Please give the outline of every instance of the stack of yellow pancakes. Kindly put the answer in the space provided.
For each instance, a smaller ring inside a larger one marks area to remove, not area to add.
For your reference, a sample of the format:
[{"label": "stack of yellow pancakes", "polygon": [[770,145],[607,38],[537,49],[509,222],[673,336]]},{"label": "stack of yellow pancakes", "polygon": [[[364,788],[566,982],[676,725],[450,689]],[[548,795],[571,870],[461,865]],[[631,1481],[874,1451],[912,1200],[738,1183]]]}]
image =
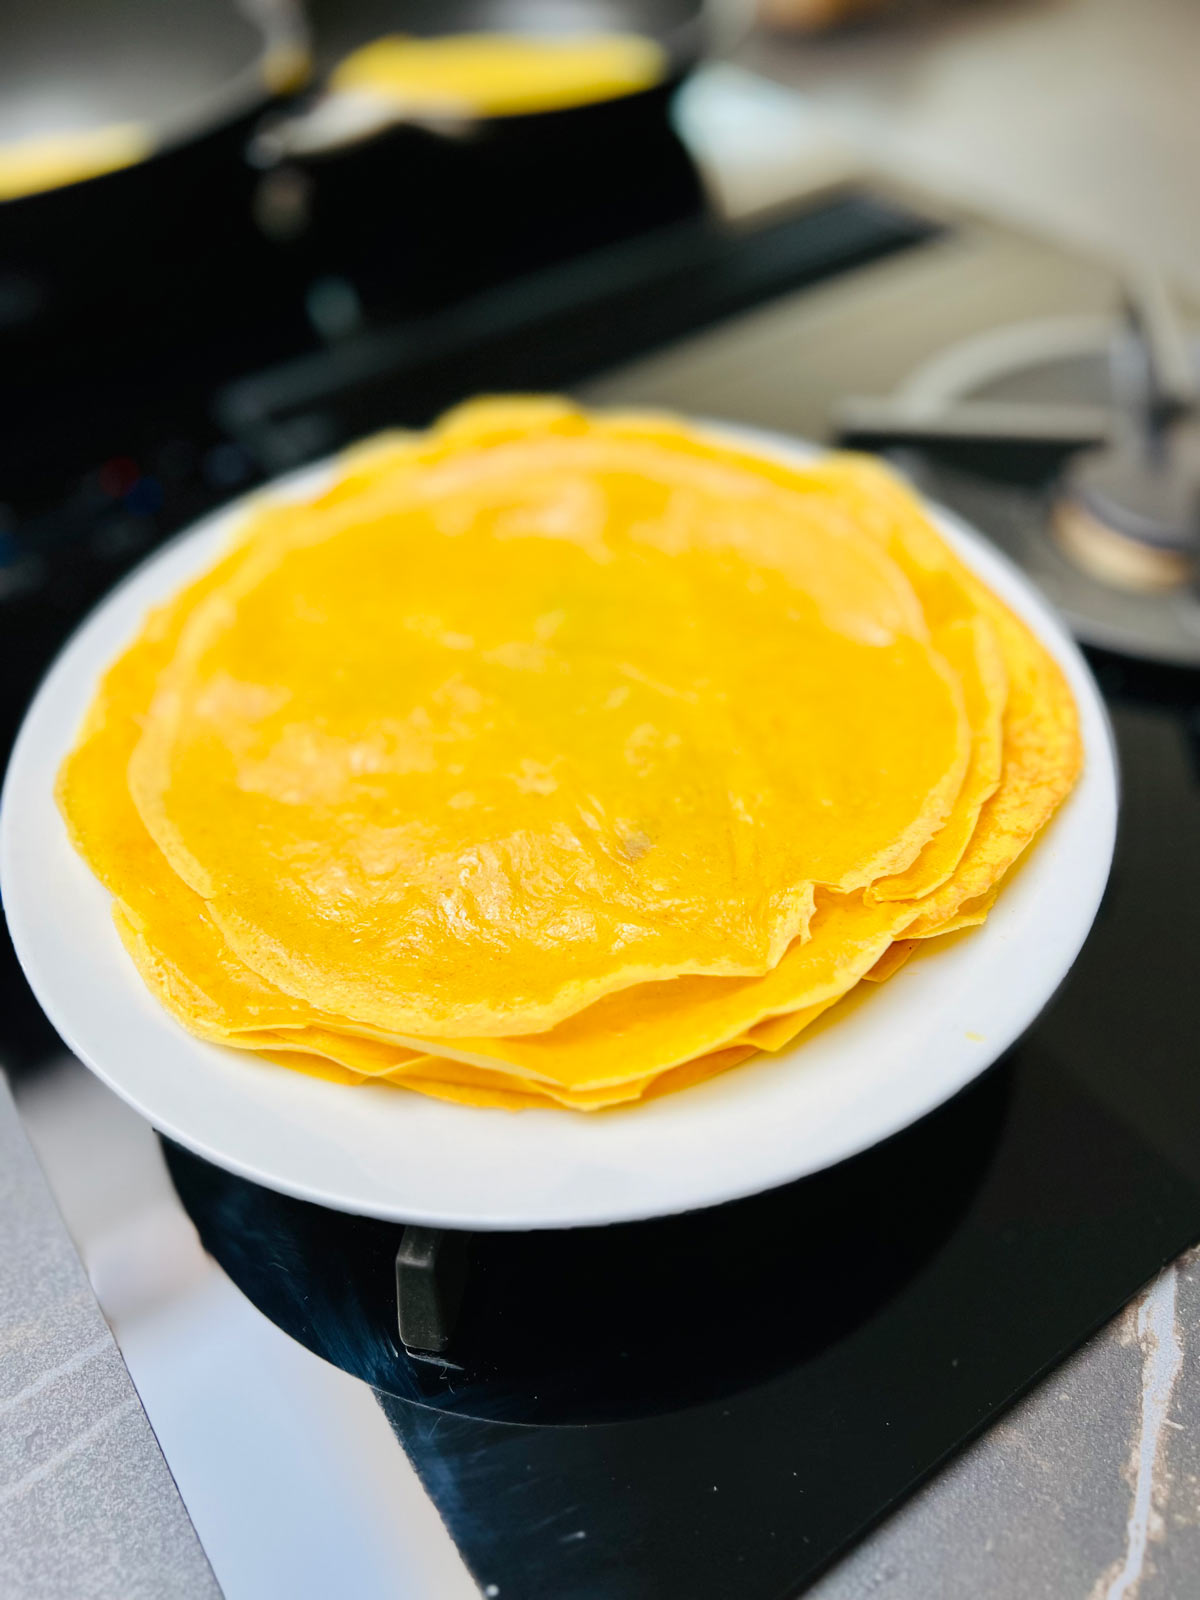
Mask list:
[{"label": "stack of yellow pancakes", "polygon": [[559,399],[478,400],[423,434],[385,436],[342,457],[326,490],[307,502],[258,499],[217,564],[156,613],[105,677],[60,779],[59,800],[76,846],[114,896],[116,925],[149,990],[195,1035],[340,1082],[380,1081],[470,1105],[595,1109],[645,1100],[783,1047],[862,980],[887,978],[918,942],[983,921],[1005,874],[1071,789],[1081,760],[1076,708],[1058,666],[1025,625],[958,560],[902,485],[874,461],[841,455],[792,466],[665,416],[587,413]]}]

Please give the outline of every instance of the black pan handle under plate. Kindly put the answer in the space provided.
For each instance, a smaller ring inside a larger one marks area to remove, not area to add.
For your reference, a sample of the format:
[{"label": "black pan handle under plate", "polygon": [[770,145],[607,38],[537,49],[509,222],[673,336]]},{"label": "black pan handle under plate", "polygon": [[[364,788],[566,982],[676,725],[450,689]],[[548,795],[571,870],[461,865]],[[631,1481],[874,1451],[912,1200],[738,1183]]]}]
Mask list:
[{"label": "black pan handle under plate", "polygon": [[410,1354],[443,1356],[448,1350],[461,1307],[466,1280],[468,1233],[409,1225],[404,1231],[395,1259],[397,1317],[400,1340]]}]

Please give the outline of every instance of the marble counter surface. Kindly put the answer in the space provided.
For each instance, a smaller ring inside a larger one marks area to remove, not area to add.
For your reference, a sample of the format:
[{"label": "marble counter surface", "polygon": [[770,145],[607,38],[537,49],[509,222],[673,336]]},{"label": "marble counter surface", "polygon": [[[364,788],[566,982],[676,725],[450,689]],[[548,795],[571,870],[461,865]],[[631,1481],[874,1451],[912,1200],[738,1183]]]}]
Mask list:
[{"label": "marble counter surface", "polygon": [[7,1087],[0,1075],[0,1431],[0,1592],[9,1600],[207,1600],[220,1593],[122,1360],[26,1138]]},{"label": "marble counter surface", "polygon": [[1200,1327],[1200,1249],[1171,1264],[1119,1317],[881,1526],[810,1591],[813,1600],[925,1600],[967,1595],[979,1600],[1180,1600],[1200,1594],[1200,1367],[1195,1331]]}]

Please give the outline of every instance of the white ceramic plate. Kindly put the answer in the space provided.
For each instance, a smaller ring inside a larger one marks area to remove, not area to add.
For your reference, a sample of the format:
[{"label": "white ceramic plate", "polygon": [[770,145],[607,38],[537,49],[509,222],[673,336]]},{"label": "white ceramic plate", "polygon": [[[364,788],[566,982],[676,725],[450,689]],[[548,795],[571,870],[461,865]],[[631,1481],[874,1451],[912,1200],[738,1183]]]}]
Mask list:
[{"label": "white ceramic plate", "polygon": [[[944,512],[932,512],[946,538],[1034,629],[1061,662],[1079,703],[1086,754],[1085,772],[1071,797],[1010,881],[985,926],[920,955],[889,983],[846,1003],[787,1052],[754,1060],[707,1084],[630,1110],[588,1116],[561,1111],[500,1112],[459,1107],[386,1087],[339,1087],[197,1041],[176,1025],[143,988],[112,927],[109,896],[73,851],[51,795],[57,768],[74,738],[99,673],[136,632],[144,613],[212,561],[238,512],[228,510],[205,520],[139,568],[92,614],[65,648],[33,701],[13,754],[0,815],[0,873],[12,938],[39,1002],[68,1045],[99,1077],[165,1134],[222,1167],[277,1190],[346,1211],[405,1221],[472,1229],[565,1227],[636,1219],[701,1207],[769,1188],[838,1162],[913,1122],[975,1078],[1031,1023],[1072,965],[1094,918],[1108,875],[1115,833],[1118,782],[1107,719],[1092,678],[1062,626],[1019,573],[978,536]],[[769,453],[809,456],[812,449],[782,439],[731,429]],[[286,480],[281,493],[309,494],[330,475],[327,465]]]}]

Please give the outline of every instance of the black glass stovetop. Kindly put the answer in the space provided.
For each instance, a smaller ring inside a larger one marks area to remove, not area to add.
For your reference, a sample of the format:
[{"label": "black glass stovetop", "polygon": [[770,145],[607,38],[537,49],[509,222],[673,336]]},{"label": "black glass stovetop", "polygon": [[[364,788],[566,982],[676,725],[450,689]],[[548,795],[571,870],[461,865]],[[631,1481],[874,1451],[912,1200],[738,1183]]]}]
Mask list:
[{"label": "black glass stovetop", "polygon": [[[1066,984],[1023,1041],[958,1098],[873,1151],[779,1191],[683,1218],[568,1233],[476,1236],[461,1242],[465,1289],[452,1342],[439,1357],[408,1354],[398,1338],[395,1263],[402,1230],[278,1197],[169,1146],[170,1174],[207,1248],[251,1301],[300,1342],[370,1384],[485,1595],[511,1600],[773,1600],[797,1593],[847,1545],[1121,1307],[1158,1268],[1200,1237],[1200,1099],[1197,1054],[1200,929],[1200,677],[1093,654],[1116,734],[1124,789],[1113,879],[1093,932]],[[617,296],[618,320],[593,319],[591,355],[570,354],[581,377],[607,340],[624,355],[695,326],[891,252],[918,251],[937,229],[860,202],[833,217],[852,245],[816,271],[786,231],[743,236],[705,276],[683,247],[675,268],[641,296],[637,273],[600,272],[589,294]],[[285,452],[299,416],[319,415],[326,436],[420,411],[423,382],[439,404],[446,371],[471,388],[470,339],[444,368],[365,346],[345,356],[345,392],[335,363],[274,373],[241,397],[242,449]],[[557,345],[504,329],[480,370],[550,373]],[[879,250],[864,245],[865,219],[881,225]],[[548,329],[570,297],[547,307]]]}]

